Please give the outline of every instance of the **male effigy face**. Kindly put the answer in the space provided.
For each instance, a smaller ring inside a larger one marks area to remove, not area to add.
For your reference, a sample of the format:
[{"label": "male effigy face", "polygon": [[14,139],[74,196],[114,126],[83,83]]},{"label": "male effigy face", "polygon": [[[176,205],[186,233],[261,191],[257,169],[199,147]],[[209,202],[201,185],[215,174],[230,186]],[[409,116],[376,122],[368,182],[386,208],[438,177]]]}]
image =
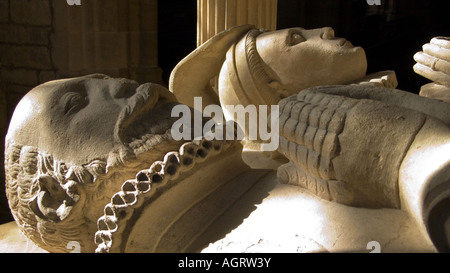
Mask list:
[{"label": "male effigy face", "polygon": [[136,171],[147,167],[170,151],[178,148],[182,144],[170,137],[170,130],[174,120],[171,116],[171,108],[177,104],[175,97],[164,87],[153,84],[140,85],[134,81],[123,79],[116,79],[97,74],[78,78],[50,82],[37,87],[29,92],[18,105],[13,116],[6,140],[6,166],[7,194],[12,212],[19,226],[27,236],[50,251],[65,251],[65,242],[77,239],[86,251],[94,249],[93,234],[96,230],[96,221],[103,212],[104,205],[109,202],[111,196],[126,179],[134,177]]}]

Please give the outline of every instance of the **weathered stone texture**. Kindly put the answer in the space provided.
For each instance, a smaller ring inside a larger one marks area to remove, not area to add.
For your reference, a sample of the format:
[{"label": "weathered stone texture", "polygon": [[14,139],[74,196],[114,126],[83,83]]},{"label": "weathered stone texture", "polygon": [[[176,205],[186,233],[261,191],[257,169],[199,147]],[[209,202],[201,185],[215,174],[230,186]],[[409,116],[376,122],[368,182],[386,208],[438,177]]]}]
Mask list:
[{"label": "weathered stone texture", "polygon": [[12,69],[4,68],[6,69],[2,69],[2,79],[8,82],[21,83],[25,85],[35,86],[38,82],[38,79],[37,74],[35,70],[18,68],[20,69]]},{"label": "weathered stone texture", "polygon": [[41,83],[55,78],[54,67],[50,52],[51,52],[50,35],[52,31],[52,14],[49,0],[38,0],[34,1],[20,0],[14,1],[0,0],[0,45],[1,79],[6,105],[4,109],[8,118],[12,110],[23,95],[34,87]]},{"label": "weathered stone texture", "polygon": [[7,0],[0,0],[0,23],[8,22],[9,18],[9,12],[8,14],[9,6],[9,1]]},{"label": "weathered stone texture", "polygon": [[[7,110],[6,112],[7,105],[6,98],[2,88],[1,79],[0,81],[0,141],[2,142],[0,146],[0,162],[4,162],[4,139],[6,132],[8,123],[7,118]],[[4,165],[0,163],[0,224],[11,220],[12,218],[7,204],[5,192],[5,178]]]},{"label": "weathered stone texture", "polygon": [[27,68],[40,70],[41,69],[52,69],[52,63],[50,57],[50,53],[48,48],[43,46],[11,45],[3,48],[4,50],[2,53],[2,62],[4,66],[9,67]]},{"label": "weathered stone texture", "polygon": [[[3,89],[0,106],[2,127],[9,120],[15,107],[25,94],[39,84],[60,78],[75,77],[93,73],[102,73],[114,77],[130,78],[142,82],[161,82],[161,73],[157,63],[157,0],[132,0],[128,1],[114,0],[83,1],[81,6],[69,6],[66,1],[54,0],[0,0],[0,79]],[[0,214],[4,209],[0,204]],[[0,203],[5,198],[0,196]]]},{"label": "weathered stone texture", "polygon": [[[38,26],[50,26],[52,21],[50,4],[49,0],[32,0],[34,1],[26,0],[15,0],[10,2],[10,9],[11,19],[14,23]],[[34,16],[29,16],[32,14]]]},{"label": "weathered stone texture", "polygon": [[37,45],[49,45],[49,34],[51,30],[50,27],[46,27],[26,26],[22,25],[4,24],[0,29],[0,43],[24,44]]}]

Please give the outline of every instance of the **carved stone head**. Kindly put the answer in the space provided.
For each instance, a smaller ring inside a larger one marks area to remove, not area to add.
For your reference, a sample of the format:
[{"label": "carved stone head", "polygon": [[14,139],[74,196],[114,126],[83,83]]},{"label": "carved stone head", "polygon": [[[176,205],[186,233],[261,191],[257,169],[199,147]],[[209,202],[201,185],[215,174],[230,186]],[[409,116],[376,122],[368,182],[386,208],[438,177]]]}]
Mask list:
[{"label": "carved stone head", "polygon": [[[193,97],[202,97],[204,106],[211,104],[221,104],[226,121],[234,120],[247,134],[250,121],[237,119],[233,112],[227,110],[227,106],[243,105],[245,107],[252,105],[257,107],[263,105],[277,105],[280,100],[297,93],[306,88],[323,85],[346,84],[359,80],[366,75],[367,63],[364,50],[360,47],[355,47],[347,40],[335,37],[333,29],[327,27],[318,29],[306,30],[302,28],[294,28],[275,31],[265,31],[259,30],[250,25],[245,25],[230,29],[218,34],[206,42],[180,62],[171,74],[170,89],[181,103],[194,107]],[[218,77],[218,86],[214,89],[208,88],[210,82],[213,77]],[[258,141],[253,141],[257,148]]]},{"label": "carved stone head", "polygon": [[[192,106],[193,96],[202,96],[205,101],[219,103],[219,97],[221,105],[276,105],[280,99],[296,93],[306,88],[319,85],[346,84],[360,79],[366,75],[367,63],[364,50],[360,47],[354,47],[348,40],[341,38],[336,38],[332,28],[323,28],[308,30],[301,28],[293,28],[267,32],[256,29],[250,25],[246,25],[233,28],[218,34],[206,42],[180,62],[171,74],[170,89],[182,103]],[[211,78],[219,76],[218,91],[204,90]]]},{"label": "carved stone head", "polygon": [[173,94],[161,86],[149,83],[141,85],[131,80],[110,78],[104,75],[96,74],[83,77],[48,82],[33,89],[21,100],[14,112],[6,138],[5,160],[7,195],[12,212],[19,226],[26,235],[45,249],[51,251],[67,251],[66,244],[71,241],[79,242],[83,251],[93,251],[95,247],[93,238],[96,230],[96,221],[103,212],[104,207],[126,179],[133,178],[137,171],[148,167],[156,160],[161,158],[168,152],[178,148],[182,143],[171,138],[170,129],[175,119],[171,117],[171,110],[174,105],[178,104]]},{"label": "carved stone head", "polygon": [[327,27],[318,29],[306,30],[302,28],[294,28],[268,32],[263,32],[255,29],[250,31],[228,50],[226,61],[221,70],[219,82],[219,94],[222,105],[236,104],[275,105],[282,99],[311,86],[349,83],[365,76],[367,67],[366,57],[364,51],[361,47],[354,47],[350,42],[343,38],[336,38],[333,29]]}]

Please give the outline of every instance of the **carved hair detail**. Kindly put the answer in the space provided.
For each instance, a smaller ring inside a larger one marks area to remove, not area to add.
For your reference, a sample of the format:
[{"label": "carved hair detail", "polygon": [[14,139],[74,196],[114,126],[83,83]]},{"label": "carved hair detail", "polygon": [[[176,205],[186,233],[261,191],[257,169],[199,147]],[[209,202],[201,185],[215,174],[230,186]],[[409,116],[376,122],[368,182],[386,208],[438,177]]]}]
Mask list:
[{"label": "carved hair detail", "polygon": [[[263,61],[257,50],[256,43],[256,37],[262,33],[260,30],[254,29],[249,31],[245,38],[245,50],[246,54],[247,62],[250,72],[250,74],[257,88],[260,92],[264,92],[264,90],[268,89],[270,83],[275,81],[274,77],[269,76],[266,66]],[[262,100],[263,98],[257,91],[257,95],[261,96]]]},{"label": "carved hair detail", "polygon": [[56,160],[49,154],[41,151],[34,147],[12,144],[7,146],[5,155],[6,187],[7,195],[12,213],[19,226],[26,235],[35,242],[41,242],[56,247],[61,245],[61,241],[69,241],[77,236],[81,222],[73,222],[68,218],[73,208],[80,200],[78,189],[79,184],[94,183],[100,169],[92,167],[99,162],[92,163],[88,169],[81,166],[68,166],[63,162]]}]

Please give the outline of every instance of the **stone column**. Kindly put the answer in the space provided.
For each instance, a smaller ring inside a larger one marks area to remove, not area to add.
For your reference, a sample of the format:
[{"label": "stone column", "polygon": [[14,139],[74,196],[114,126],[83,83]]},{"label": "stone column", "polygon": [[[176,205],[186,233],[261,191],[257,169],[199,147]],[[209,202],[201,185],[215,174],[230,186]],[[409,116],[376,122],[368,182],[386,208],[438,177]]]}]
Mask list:
[{"label": "stone column", "polygon": [[270,30],[276,30],[277,12],[277,0],[197,0],[198,9],[197,24],[197,47],[216,34],[231,27],[246,24],[252,24],[259,28]]},{"label": "stone column", "polygon": [[114,77],[123,77],[133,79],[142,82],[161,82],[161,70],[158,66],[157,49],[157,0],[132,0],[128,1],[114,0],[97,0],[95,1],[81,1],[81,5],[70,6],[64,1],[53,1],[54,18],[53,22],[54,30],[52,37],[52,56],[58,77],[71,77],[93,73],[104,73]]}]

